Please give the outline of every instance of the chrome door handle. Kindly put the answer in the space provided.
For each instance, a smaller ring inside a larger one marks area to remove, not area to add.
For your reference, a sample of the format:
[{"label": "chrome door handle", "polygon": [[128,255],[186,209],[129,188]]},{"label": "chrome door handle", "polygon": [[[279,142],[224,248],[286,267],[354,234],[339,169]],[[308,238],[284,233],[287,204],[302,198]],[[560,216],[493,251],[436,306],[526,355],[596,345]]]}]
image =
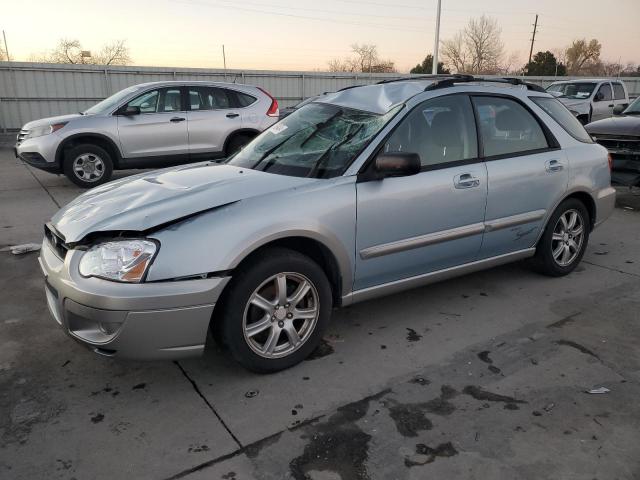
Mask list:
[{"label": "chrome door handle", "polygon": [[550,160],[545,163],[545,168],[547,172],[555,172],[563,170],[564,166],[559,160]]},{"label": "chrome door handle", "polygon": [[457,189],[464,189],[478,187],[480,184],[480,180],[469,173],[465,173],[463,174],[459,174],[454,177],[454,187]]},{"label": "chrome door handle", "polygon": [[170,119],[170,123],[171,122],[175,123],[185,121],[186,119],[182,117],[174,117]]}]

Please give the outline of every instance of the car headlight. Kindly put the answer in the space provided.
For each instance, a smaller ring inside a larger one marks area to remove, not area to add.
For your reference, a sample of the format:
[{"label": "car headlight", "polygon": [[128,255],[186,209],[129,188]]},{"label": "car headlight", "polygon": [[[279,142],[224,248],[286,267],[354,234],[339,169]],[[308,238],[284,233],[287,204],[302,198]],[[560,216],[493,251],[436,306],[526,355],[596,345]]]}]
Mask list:
[{"label": "car headlight", "polygon": [[28,133],[25,138],[33,138],[50,134],[64,127],[68,122],[59,123],[37,127],[30,129]]},{"label": "car headlight", "polygon": [[155,242],[148,240],[126,240],[110,241],[93,246],[84,253],[80,261],[79,268],[80,274],[85,277],[97,277],[114,281],[134,283],[140,283],[143,279],[152,260],[158,248]]}]

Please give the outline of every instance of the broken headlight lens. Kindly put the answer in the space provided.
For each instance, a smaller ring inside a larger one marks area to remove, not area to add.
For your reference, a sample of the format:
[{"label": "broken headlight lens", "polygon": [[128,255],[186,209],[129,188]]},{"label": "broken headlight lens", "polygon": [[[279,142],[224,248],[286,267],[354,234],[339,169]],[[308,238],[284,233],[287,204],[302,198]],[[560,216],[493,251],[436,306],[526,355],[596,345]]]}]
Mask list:
[{"label": "broken headlight lens", "polygon": [[136,283],[141,283],[158,248],[155,242],[148,240],[136,240],[111,241],[93,246],[83,254],[79,266],[80,274],[85,277],[96,277],[114,281]]}]

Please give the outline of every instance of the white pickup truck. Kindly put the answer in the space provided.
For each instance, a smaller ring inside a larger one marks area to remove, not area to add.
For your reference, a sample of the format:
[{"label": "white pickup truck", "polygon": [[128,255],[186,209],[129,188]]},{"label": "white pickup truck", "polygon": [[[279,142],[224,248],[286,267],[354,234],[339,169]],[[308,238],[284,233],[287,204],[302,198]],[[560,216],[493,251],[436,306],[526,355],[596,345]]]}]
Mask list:
[{"label": "white pickup truck", "polygon": [[604,79],[576,79],[572,80],[553,82],[546,90],[557,98],[584,124],[613,116],[614,110],[618,113],[625,109],[630,103],[628,93],[623,81]]}]

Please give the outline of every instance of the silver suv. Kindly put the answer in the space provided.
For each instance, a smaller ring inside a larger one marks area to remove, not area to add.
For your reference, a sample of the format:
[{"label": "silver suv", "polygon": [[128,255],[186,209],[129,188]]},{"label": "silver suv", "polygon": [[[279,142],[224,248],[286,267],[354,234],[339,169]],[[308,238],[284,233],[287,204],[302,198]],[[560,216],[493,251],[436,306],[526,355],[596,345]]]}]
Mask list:
[{"label": "silver suv", "polygon": [[208,162],[140,174],[90,190],[59,211],[48,224],[40,257],[50,311],[66,333],[102,355],[141,358],[173,358],[202,353],[209,332],[246,368],[265,372],[286,368],[304,359],[319,344],[333,308],[528,257],[536,269],[550,276],[568,275],[582,259],[591,231],[611,214],[615,202],[607,151],[591,139],[577,119],[557,100],[536,86],[513,80],[484,80],[466,76],[437,76],[351,88],[320,96],[265,131],[224,164]]},{"label": "silver suv", "polygon": [[225,83],[197,82],[155,82],[137,85],[124,89],[83,112],[33,121],[26,124],[18,134],[15,152],[17,156],[32,166],[54,173],[62,173],[79,186],[89,188],[108,181],[114,169],[139,168],[152,168],[181,164],[199,160],[227,156],[241,148],[259,133],[277,121],[279,115],[278,102],[260,87]]}]

